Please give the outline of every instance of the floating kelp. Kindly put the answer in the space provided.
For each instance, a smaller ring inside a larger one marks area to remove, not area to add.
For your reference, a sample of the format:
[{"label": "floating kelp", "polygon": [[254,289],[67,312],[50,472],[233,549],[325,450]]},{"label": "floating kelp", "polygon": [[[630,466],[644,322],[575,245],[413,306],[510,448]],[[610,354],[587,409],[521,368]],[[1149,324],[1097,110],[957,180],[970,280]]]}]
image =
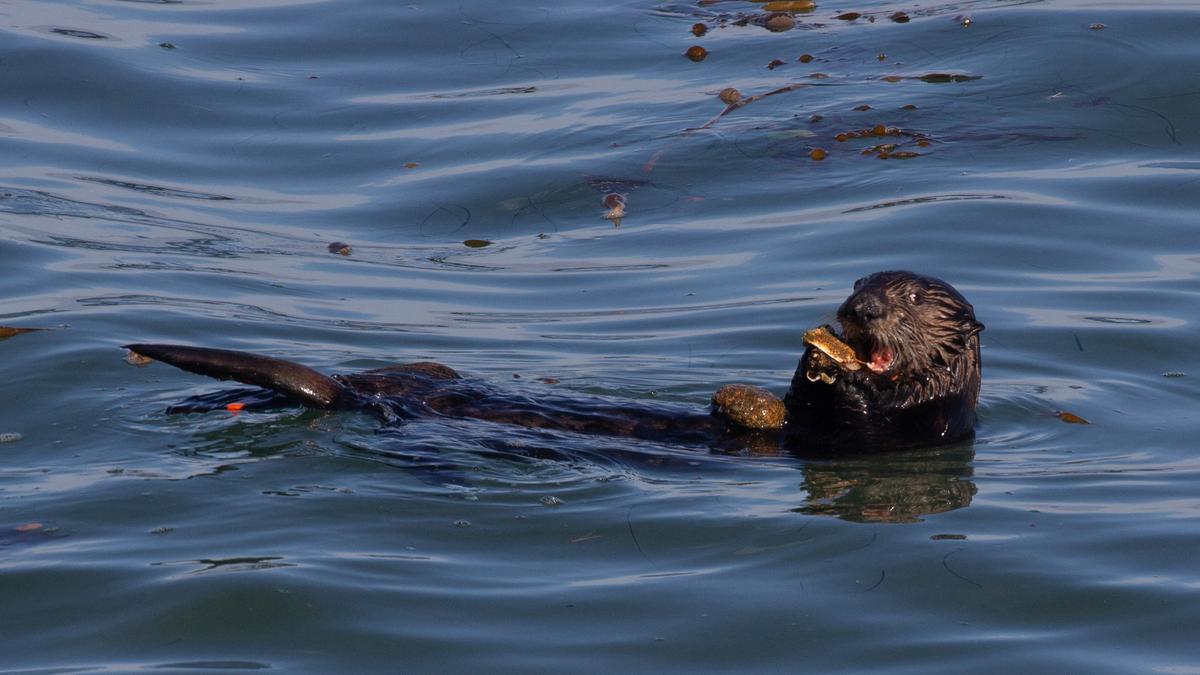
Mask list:
[{"label": "floating kelp", "polygon": [[911,159],[921,155],[917,152],[901,149],[903,145],[912,144],[918,147],[929,147],[933,141],[925,134],[907,131],[898,127],[876,124],[871,127],[855,130],[840,132],[834,136],[834,140],[840,143],[859,138],[877,138],[890,137],[908,139],[895,142],[871,145],[861,149],[861,155],[876,155],[881,159]]},{"label": "floating kelp", "polygon": [[892,83],[897,83],[906,80],[919,80],[928,83],[959,83],[982,79],[982,76],[975,75],[944,73],[930,73],[925,75],[915,76],[908,76],[893,74],[880,76],[879,79],[885,82]]},{"label": "floating kelp", "polygon": [[810,85],[796,83],[778,88],[762,94],[743,97],[730,104],[719,114],[694,130],[701,130],[709,127],[722,117],[740,108],[767,97],[789,92],[805,87]]},{"label": "floating kelp", "polygon": [[869,142],[852,148],[856,155],[873,156],[880,159],[912,159],[923,156],[919,149],[928,147],[944,139],[935,140],[926,134],[880,123],[867,127],[842,131],[832,128],[824,115],[814,114],[808,118],[806,126],[798,126],[793,122],[778,129],[772,130],[767,136],[770,142],[767,152],[771,157],[801,161],[823,161],[844,150],[839,147],[850,141],[861,139]]},{"label": "floating kelp", "polygon": [[60,532],[58,527],[37,521],[24,523],[13,526],[0,526],[0,547],[4,547],[16,545],[32,545],[45,542],[63,536]]},{"label": "floating kelp", "polygon": [[[804,46],[810,50],[795,57],[772,58],[764,65],[771,71],[786,67],[790,58],[802,64],[822,63],[834,68],[850,60],[839,44],[823,44],[816,42],[823,35],[836,35],[838,31],[865,27],[868,23],[885,22],[900,24],[941,14],[969,26],[971,21],[964,15],[955,16],[951,8],[917,9],[912,16],[907,11],[840,8],[818,19],[805,19],[797,12],[810,11],[817,6],[811,2],[756,2],[759,12],[720,11],[736,4],[712,0],[699,0],[698,4],[673,3],[661,6],[662,11],[691,19],[682,26],[691,26],[695,37],[710,35],[715,31],[756,25],[770,31],[807,30]],[[934,141],[923,133],[905,131],[897,127],[879,123],[867,129],[843,130],[829,129],[829,121],[822,123],[823,115],[810,111],[792,111],[791,120],[755,125],[754,130],[767,129],[768,154],[775,157],[816,163],[840,152],[833,141],[876,138],[867,144],[855,144],[854,153],[884,159],[914,159],[927,154],[920,149],[930,147]],[[956,71],[916,72],[893,74],[874,73],[858,79],[834,69],[833,77],[827,72],[796,73],[794,82],[757,94],[750,94],[733,87],[720,88],[718,95],[725,108],[702,124],[684,129],[654,151],[643,166],[645,172],[653,171],[662,158],[695,133],[712,128],[724,118],[745,106],[767,97],[825,84],[819,81],[833,78],[848,84],[872,79],[890,83],[917,81],[928,84],[963,84],[982,79],[982,75]],[[880,109],[914,111],[918,106],[900,101],[875,100],[864,96],[852,109],[856,112],[874,112]],[[686,54],[695,61],[703,60],[709,52],[696,43]],[[870,52],[880,64],[893,62],[892,57],[878,49]],[[812,125],[801,135],[795,128],[795,118],[808,119]],[[838,119],[846,108],[820,110],[827,117]],[[624,190],[608,190],[605,194],[612,192],[623,194]],[[915,88],[907,90],[905,96],[911,96]],[[901,117],[907,124],[913,116]],[[614,210],[606,205],[606,216]],[[804,96],[805,101],[820,97]]]},{"label": "floating kelp", "polygon": [[[679,138],[686,138],[694,132],[706,129],[712,126],[724,116],[740,108],[767,97],[796,90],[810,85],[797,83],[789,85],[761,94],[743,97],[727,105],[725,109],[699,127],[685,130]],[[654,153],[643,167],[643,171],[648,172],[652,171],[661,157],[666,153],[670,145]]]},{"label": "floating kelp", "polygon": [[982,79],[982,76],[961,74],[941,73],[931,73],[914,78],[929,83],[958,83]]},{"label": "floating kelp", "polygon": [[764,27],[768,30],[774,32],[782,32],[790,30],[795,27],[795,19],[787,13],[778,12],[770,15],[764,20]]},{"label": "floating kelp", "polygon": [[617,193],[608,193],[602,200],[602,205],[607,210],[603,217],[612,221],[614,225],[619,225],[621,220],[625,216],[627,203],[625,195]]},{"label": "floating kelp", "polygon": [[30,328],[14,327],[0,326],[0,340],[7,339],[20,334],[45,330],[40,328]]},{"label": "floating kelp", "polygon": [[774,0],[764,4],[763,9],[770,12],[810,12],[816,8],[816,4],[815,0]]},{"label": "floating kelp", "polygon": [[1090,425],[1089,421],[1079,416],[1069,412],[1063,411],[1055,411],[1055,416],[1062,421],[1068,423],[1075,424]]},{"label": "floating kelp", "polygon": [[743,98],[741,92],[734,88],[730,87],[731,88],[726,88],[720,91],[718,95],[721,101],[725,102],[727,104],[735,103]]}]

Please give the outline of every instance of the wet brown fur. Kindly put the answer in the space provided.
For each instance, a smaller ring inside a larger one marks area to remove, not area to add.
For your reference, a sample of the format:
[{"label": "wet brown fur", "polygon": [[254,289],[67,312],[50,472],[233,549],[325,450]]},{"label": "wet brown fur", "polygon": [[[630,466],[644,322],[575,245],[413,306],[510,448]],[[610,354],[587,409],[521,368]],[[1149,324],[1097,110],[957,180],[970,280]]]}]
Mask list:
[{"label": "wet brown fur", "polygon": [[[243,352],[163,344],[128,344],[130,351],[200,374],[257,385],[276,393],[264,405],[283,398],[319,408],[363,408],[373,410],[388,423],[429,416],[480,419],[525,427],[729,448],[777,444],[798,453],[877,451],[946,443],[968,438],[973,432],[980,381],[979,331],[984,327],[975,320],[972,306],[946,282],[908,272],[879,272],[859,280],[838,312],[845,342],[866,362],[874,351],[886,346],[895,355],[887,372],[876,373],[867,368],[845,371],[830,360],[815,359],[813,347],[805,351],[784,402],[787,412],[783,430],[750,430],[723,417],[682,406],[542,392],[535,398],[500,389],[436,363],[407,364],[351,374],[326,376],[299,364]],[[200,397],[173,409],[180,411],[210,410],[241,399],[245,391]],[[828,369],[823,379],[806,377],[815,368]]]},{"label": "wet brown fur", "polygon": [[789,410],[789,437],[798,442],[846,448],[890,448],[945,443],[969,437],[973,432],[981,378],[981,364],[978,333],[985,327],[975,319],[972,305],[953,287],[938,279],[900,270],[875,273],[857,281],[850,297],[841,305],[837,315],[843,329],[842,339],[855,350],[862,361],[871,361],[872,354],[886,348],[894,355],[887,371],[879,374],[865,368],[837,373],[834,383],[810,382],[805,375],[812,350],[806,351],[785,401]]},{"label": "wet brown fur", "polygon": [[[839,309],[838,318],[843,327],[845,341],[863,355],[880,347],[890,348],[895,355],[891,372],[908,384],[905,401],[896,401],[900,405],[910,405],[955,392],[970,391],[972,406],[976,403],[980,380],[979,332],[985,327],[975,319],[972,306],[953,288],[939,280],[908,273],[884,272],[861,279],[855,284],[855,292]],[[867,318],[863,309],[870,310],[876,301],[883,310],[879,317]]]}]

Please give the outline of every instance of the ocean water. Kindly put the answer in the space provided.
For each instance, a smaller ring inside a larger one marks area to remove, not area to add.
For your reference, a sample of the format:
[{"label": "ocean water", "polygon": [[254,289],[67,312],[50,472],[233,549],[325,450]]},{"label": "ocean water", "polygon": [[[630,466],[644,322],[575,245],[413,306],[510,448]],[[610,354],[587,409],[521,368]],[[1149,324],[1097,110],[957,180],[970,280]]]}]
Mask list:
[{"label": "ocean water", "polygon": [[[1199,4],[997,0],[923,3],[573,2],[553,3],[212,0],[14,1],[0,7],[0,325],[47,329],[0,338],[0,672],[279,670],[285,672],[1200,672],[1200,521],[1196,328],[1200,318]],[[269,353],[333,373],[433,359],[526,396],[592,394],[705,407],[714,389],[734,381],[785,391],[807,328],[827,322],[858,276],[895,267],[943,277],[969,297],[983,323],[984,382],[977,439],[957,446],[823,461],[534,432],[478,421],[422,420],[387,428],[367,414],[299,409],[166,415],[169,405],[225,386],[160,364],[134,368],[118,346],[130,342],[175,342]],[[728,86],[756,99],[728,111],[717,95]],[[794,10],[791,30],[766,30],[768,12]],[[608,192],[626,195],[625,216],[605,219]]]}]

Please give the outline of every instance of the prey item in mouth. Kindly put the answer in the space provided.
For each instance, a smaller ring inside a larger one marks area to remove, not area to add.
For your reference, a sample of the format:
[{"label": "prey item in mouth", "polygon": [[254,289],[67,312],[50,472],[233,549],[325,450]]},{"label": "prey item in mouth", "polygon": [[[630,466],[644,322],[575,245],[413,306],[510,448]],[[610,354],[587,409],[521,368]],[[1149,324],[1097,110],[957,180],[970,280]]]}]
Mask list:
[{"label": "prey item in mouth", "polygon": [[[831,359],[844,369],[852,371],[858,370],[862,364],[853,349],[834,334],[829,327],[825,325],[810,330],[805,333],[802,339],[804,343],[812,346]],[[873,370],[874,357],[872,362],[867,364]],[[889,366],[891,357],[889,352],[888,361]]]}]

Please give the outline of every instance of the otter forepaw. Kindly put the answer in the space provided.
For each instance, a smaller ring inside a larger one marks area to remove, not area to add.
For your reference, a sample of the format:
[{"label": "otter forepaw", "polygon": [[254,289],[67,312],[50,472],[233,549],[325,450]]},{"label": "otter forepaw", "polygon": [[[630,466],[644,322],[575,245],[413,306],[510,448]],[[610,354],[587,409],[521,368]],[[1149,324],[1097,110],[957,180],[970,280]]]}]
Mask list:
[{"label": "otter forepaw", "polygon": [[804,376],[811,382],[821,381],[827,384],[833,384],[839,376],[847,374],[838,362],[823,352],[814,349],[810,354]]}]

